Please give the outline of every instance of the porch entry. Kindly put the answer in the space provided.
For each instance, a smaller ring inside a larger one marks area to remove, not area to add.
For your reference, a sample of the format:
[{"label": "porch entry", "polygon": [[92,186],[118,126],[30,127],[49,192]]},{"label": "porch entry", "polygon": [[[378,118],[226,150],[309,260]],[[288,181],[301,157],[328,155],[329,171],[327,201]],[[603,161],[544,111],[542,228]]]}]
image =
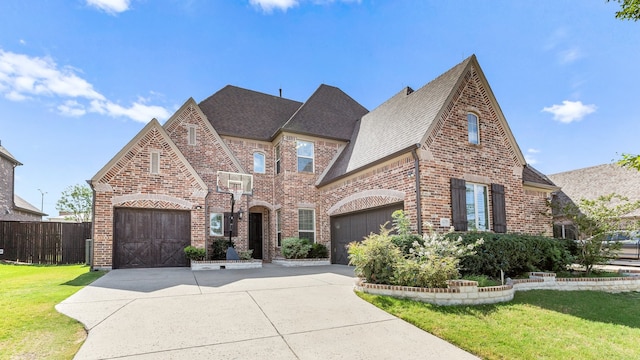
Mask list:
[{"label": "porch entry", "polygon": [[253,259],[263,259],[263,213],[255,213],[251,212],[249,215],[249,249],[253,249]]}]

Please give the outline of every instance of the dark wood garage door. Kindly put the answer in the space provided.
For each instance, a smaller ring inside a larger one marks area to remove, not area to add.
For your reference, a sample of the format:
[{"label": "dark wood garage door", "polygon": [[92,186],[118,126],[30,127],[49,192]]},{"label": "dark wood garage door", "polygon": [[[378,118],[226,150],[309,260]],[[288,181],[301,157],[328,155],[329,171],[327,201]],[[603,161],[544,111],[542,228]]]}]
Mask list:
[{"label": "dark wood garage door", "polygon": [[399,203],[384,207],[353,213],[331,217],[331,251],[332,263],[339,264],[348,264],[348,255],[346,247],[351,241],[361,241],[371,233],[378,233],[381,225],[388,221],[393,221],[391,216],[394,211],[403,209],[403,203]]},{"label": "dark wood garage door", "polygon": [[116,208],[114,212],[114,239],[113,268],[142,268],[165,267],[176,267],[189,266],[182,249],[190,244],[190,211],[123,208]]}]

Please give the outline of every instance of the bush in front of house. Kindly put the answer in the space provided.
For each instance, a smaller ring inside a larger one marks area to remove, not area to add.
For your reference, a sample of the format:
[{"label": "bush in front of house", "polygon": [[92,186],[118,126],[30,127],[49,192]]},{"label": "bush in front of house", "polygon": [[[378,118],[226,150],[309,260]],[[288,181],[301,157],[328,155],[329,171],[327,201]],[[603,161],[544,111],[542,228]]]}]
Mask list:
[{"label": "bush in front of house", "polygon": [[323,259],[328,258],[328,250],[326,246],[322,244],[318,243],[313,243],[311,249],[307,255],[307,258],[318,259]]},{"label": "bush in front of house", "polygon": [[[210,251],[209,256],[211,260],[226,260],[226,253],[229,246],[229,240],[225,239],[216,239],[211,242]],[[231,248],[235,245],[231,242]]]},{"label": "bush in front of house", "polygon": [[396,267],[403,259],[403,255],[400,249],[393,243],[392,238],[389,233],[391,231],[382,226],[379,234],[372,233],[361,242],[353,242],[348,245],[349,264],[355,266],[354,273],[359,277],[364,278],[368,283],[385,284],[395,284]]},{"label": "bush in front of house", "polygon": [[312,245],[309,240],[305,239],[297,238],[286,238],[282,240],[282,246],[281,251],[283,256],[287,259],[302,259],[307,257],[312,248]]},{"label": "bush in front of house", "polygon": [[505,275],[515,277],[533,271],[550,271],[554,272],[565,271],[569,265],[573,263],[572,248],[576,246],[570,241],[550,238],[542,236],[519,234],[501,234],[486,232],[471,232],[467,233],[453,233],[446,236],[451,237],[461,237],[464,244],[470,244],[479,237],[483,237],[484,243],[476,249],[476,253],[463,257],[460,264],[462,274],[481,274],[496,278],[500,278],[500,270],[504,270]]},{"label": "bush in front of house", "polygon": [[187,259],[194,261],[201,261],[205,259],[206,255],[206,250],[203,248],[197,248],[193,246],[188,246],[184,248],[184,252]]}]

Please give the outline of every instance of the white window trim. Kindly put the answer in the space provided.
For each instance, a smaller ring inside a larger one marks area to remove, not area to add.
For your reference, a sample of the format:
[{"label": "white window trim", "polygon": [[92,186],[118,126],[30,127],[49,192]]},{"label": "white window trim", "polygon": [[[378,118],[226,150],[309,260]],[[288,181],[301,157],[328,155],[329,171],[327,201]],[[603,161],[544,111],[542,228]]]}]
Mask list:
[{"label": "white window trim", "polygon": [[150,169],[149,169],[151,174],[160,174],[160,151],[154,150],[150,152]]},{"label": "white window trim", "polygon": [[[489,204],[488,205],[489,197],[489,192],[488,194],[489,187],[484,184],[466,182],[466,186],[473,185],[474,193],[474,208],[475,214],[474,212],[475,220],[475,231],[491,231],[490,223]],[[485,215],[486,229],[478,229],[479,216],[478,205],[478,198],[479,194],[477,190],[478,186],[484,188],[484,195]]]},{"label": "white window trim", "polygon": [[280,143],[279,143],[274,146],[274,174],[277,174],[282,173],[281,151]]},{"label": "white window trim", "polygon": [[[476,113],[470,112],[468,112],[467,114],[466,121],[467,119],[468,141],[469,143],[475,145],[480,145],[481,141],[480,134],[480,128],[479,117]],[[469,138],[470,133],[469,122],[469,115],[473,115],[475,118],[476,127],[477,133],[477,142],[472,142]]]},{"label": "white window trim", "polygon": [[188,125],[187,128],[187,141],[188,145],[192,145],[193,146],[197,144],[197,127],[194,125]]},{"label": "white window trim", "polygon": [[[303,140],[296,140],[296,168],[297,172],[304,173],[315,173],[315,143],[311,141]],[[311,144],[312,148],[312,153],[310,157],[308,156],[302,156],[298,154],[298,143],[300,143],[301,142],[307,143]],[[298,168],[298,158],[311,159],[312,165],[312,169],[310,172],[302,171]]]},{"label": "white window trim", "polygon": [[[311,208],[299,208],[298,211],[298,233],[312,233],[313,235],[313,239],[312,243],[316,243],[316,214],[315,209]],[[313,217],[312,223],[313,227],[313,230],[301,230],[300,227],[300,210],[308,211],[312,211]]]},{"label": "white window trim", "polygon": [[[253,172],[256,173],[261,174],[265,174],[267,166],[266,165],[266,155],[262,152],[257,151],[253,153]],[[262,157],[263,163],[264,168],[263,171],[256,171],[256,164],[255,159],[256,155],[258,155]]]}]

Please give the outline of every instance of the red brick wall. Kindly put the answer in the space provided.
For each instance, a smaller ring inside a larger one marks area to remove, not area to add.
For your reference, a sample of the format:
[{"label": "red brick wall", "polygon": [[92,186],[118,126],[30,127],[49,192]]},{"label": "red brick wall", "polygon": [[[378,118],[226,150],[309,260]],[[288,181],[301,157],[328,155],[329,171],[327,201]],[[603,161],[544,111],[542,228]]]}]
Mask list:
[{"label": "red brick wall", "polygon": [[[206,191],[180,160],[180,156],[170,145],[161,134],[161,129],[148,126],[141,133],[136,144],[123,154],[100,179],[95,179],[92,185],[95,190],[95,218],[93,230],[94,248],[94,268],[111,268],[113,253],[113,215],[114,207],[130,207],[191,210],[191,232],[192,244],[204,246],[204,198]],[[150,174],[150,155],[152,151],[160,151],[160,174]],[[198,205],[201,210],[195,210]]]}]

